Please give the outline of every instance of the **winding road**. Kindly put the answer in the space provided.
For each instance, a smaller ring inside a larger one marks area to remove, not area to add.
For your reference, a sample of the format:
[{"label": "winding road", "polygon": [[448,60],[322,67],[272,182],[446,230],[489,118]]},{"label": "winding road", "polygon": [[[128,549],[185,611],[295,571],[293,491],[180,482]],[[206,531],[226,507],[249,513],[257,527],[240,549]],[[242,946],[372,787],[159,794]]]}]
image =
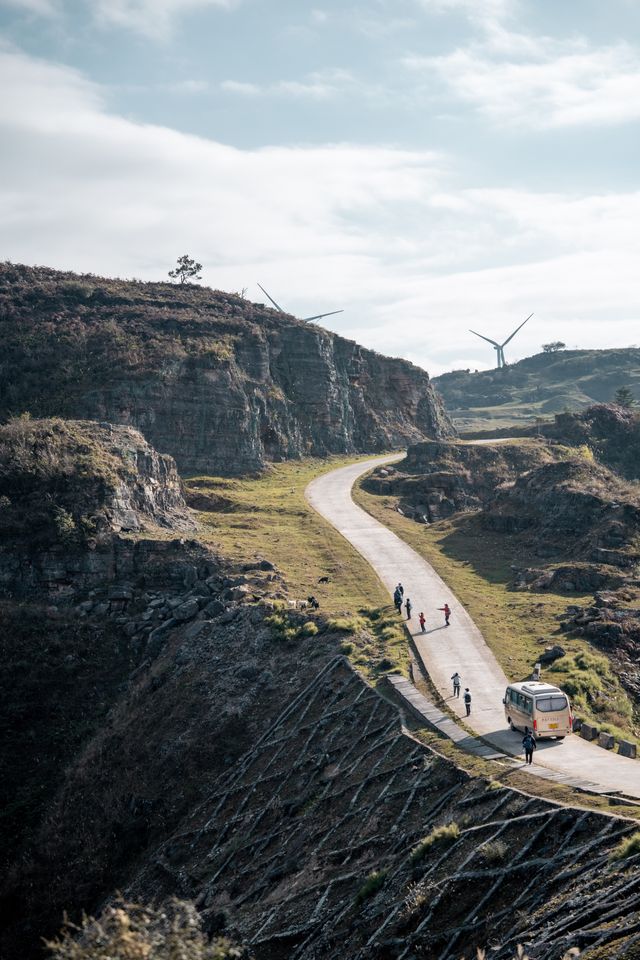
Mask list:
[{"label": "winding road", "polygon": [[[453,698],[450,678],[456,670],[461,674],[463,689],[469,686],[472,696],[472,712],[467,722],[479,736],[502,752],[516,756],[521,755],[521,735],[507,728],[502,704],[507,678],[474,622],[452,592],[429,564],[404,541],[354,503],[351,494],[354,481],[374,467],[402,459],[403,454],[370,459],[324,474],[310,483],[306,491],[307,501],[344,536],[370,564],[391,594],[399,580],[404,585],[404,597],[412,598],[413,614],[410,629],[419,653],[433,683],[451,710],[462,718],[465,712],[462,700]],[[534,759],[533,774],[536,765],[596,784],[606,790],[640,798],[640,762],[613,754],[576,736],[571,736],[563,741],[540,741]],[[445,628],[443,616],[438,610],[446,602],[452,607],[451,626]],[[417,617],[422,610],[426,618],[426,633],[421,634]]]}]

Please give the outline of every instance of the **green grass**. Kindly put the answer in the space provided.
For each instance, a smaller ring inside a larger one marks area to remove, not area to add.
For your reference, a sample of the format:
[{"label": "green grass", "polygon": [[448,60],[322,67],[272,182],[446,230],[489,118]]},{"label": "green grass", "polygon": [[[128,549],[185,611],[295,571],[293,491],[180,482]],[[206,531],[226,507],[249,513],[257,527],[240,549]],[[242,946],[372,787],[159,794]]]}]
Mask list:
[{"label": "green grass", "polygon": [[395,497],[371,495],[356,484],[353,495],[356,502],[407,542],[433,566],[471,615],[511,682],[529,676],[545,645],[561,644],[569,655],[543,673],[568,692],[575,701],[578,714],[617,736],[635,740],[638,731],[631,701],[612,671],[607,659],[596,653],[585,639],[568,637],[559,631],[559,621],[569,603],[581,606],[592,603],[591,595],[523,592],[511,590],[512,564],[522,567],[540,565],[540,559],[528,555],[519,539],[485,529],[476,515],[459,515],[425,527],[397,513]]},{"label": "green grass", "polygon": [[[274,562],[283,577],[290,598],[303,599],[312,594],[318,598],[321,612],[333,616],[352,617],[357,608],[383,606],[388,600],[386,591],[369,565],[346,540],[312,509],[305,499],[304,491],[309,482],[319,475],[357,460],[357,458],[313,459],[276,464],[260,476],[246,478],[192,477],[186,480],[187,491],[226,499],[224,510],[198,510],[201,538],[216,547],[225,556],[240,563],[253,561],[258,555]],[[318,583],[321,577],[329,577],[328,583]]]},{"label": "green grass", "polygon": [[355,904],[359,905],[374,895],[383,886],[386,876],[386,871],[373,871],[367,878],[356,894],[355,900]]},{"label": "green grass", "polygon": [[[193,477],[186,481],[188,491],[219,503],[222,509],[198,510],[201,538],[210,543],[225,556],[239,563],[252,562],[258,556],[274,562],[284,581],[272,583],[274,592],[280,591],[290,598],[303,599],[312,594],[320,601],[319,613],[327,617],[327,628],[345,635],[339,648],[366,678],[374,683],[386,672],[397,671],[407,675],[411,656],[402,622],[389,600],[387,592],[370,566],[352,546],[306,502],[304,492],[309,482],[319,475],[360,459],[353,457],[289,462],[275,465],[263,475],[245,478]],[[275,640],[292,641],[315,635],[318,629],[312,621],[302,624],[281,602],[267,619]],[[328,582],[318,582],[328,576]]]}]

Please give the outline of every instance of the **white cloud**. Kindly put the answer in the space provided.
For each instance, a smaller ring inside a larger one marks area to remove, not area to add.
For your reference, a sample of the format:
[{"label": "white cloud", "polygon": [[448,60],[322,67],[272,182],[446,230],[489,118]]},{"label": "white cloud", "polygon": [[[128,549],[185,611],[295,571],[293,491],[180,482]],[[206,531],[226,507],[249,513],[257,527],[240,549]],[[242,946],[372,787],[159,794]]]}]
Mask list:
[{"label": "white cloud", "polygon": [[35,14],[39,16],[52,17],[58,13],[58,8],[54,0],[0,0],[0,8],[7,7],[21,11],[28,14]]},{"label": "white cloud", "polygon": [[626,42],[607,47],[594,47],[583,39],[560,40],[511,32],[496,22],[485,24],[485,38],[441,57],[405,57],[404,65],[425,78],[438,78],[458,98],[472,105],[491,121],[541,129],[593,125],[605,126],[635,120],[640,117],[640,53]]},{"label": "white cloud", "polygon": [[138,124],[106,112],[100,89],[69,69],[8,52],[0,53],[0,85],[15,92],[0,102],[0,258],[113,275],[160,279],[184,250],[205,264],[205,282],[226,290],[250,286],[250,295],[264,299],[253,283],[259,279],[279,302],[302,315],[343,307],[347,310],[327,323],[368,345],[416,360],[437,372],[454,359],[474,368],[492,360],[466,331],[480,322],[501,334],[534,310],[536,319],[519,336],[519,355],[534,351],[549,338],[585,345],[627,344],[637,340],[640,193],[585,196],[472,187],[453,183],[449,159],[429,152],[339,144],[307,148],[285,147],[242,150],[156,126]]},{"label": "white cloud", "polygon": [[227,80],[221,82],[220,87],[227,92],[247,97],[288,97],[294,99],[308,99],[320,101],[332,99],[342,94],[348,90],[365,92],[363,88],[349,71],[334,68],[310,73],[301,80],[283,80],[261,85],[250,82]]},{"label": "white cloud", "polygon": [[89,0],[89,5],[97,20],[105,25],[124,27],[156,39],[167,37],[179,18],[199,9],[210,7],[230,9],[236,6],[241,0]]},{"label": "white cloud", "polygon": [[417,0],[420,6],[431,12],[438,13],[446,13],[460,11],[472,17],[485,19],[495,17],[504,17],[513,13],[516,5],[515,0]]}]

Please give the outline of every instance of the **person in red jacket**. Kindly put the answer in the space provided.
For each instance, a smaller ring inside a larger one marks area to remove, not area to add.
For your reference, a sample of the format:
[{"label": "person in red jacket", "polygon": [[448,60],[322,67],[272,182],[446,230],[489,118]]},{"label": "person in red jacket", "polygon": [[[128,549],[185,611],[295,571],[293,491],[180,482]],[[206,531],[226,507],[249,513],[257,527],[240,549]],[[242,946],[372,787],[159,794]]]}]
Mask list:
[{"label": "person in red jacket", "polygon": [[445,616],[445,624],[447,627],[450,625],[449,621],[450,619],[451,611],[446,601],[443,607],[438,609],[443,611]]},{"label": "person in red jacket", "polygon": [[425,617],[423,612],[420,612],[419,617],[419,621],[422,634],[423,633],[425,632]]}]

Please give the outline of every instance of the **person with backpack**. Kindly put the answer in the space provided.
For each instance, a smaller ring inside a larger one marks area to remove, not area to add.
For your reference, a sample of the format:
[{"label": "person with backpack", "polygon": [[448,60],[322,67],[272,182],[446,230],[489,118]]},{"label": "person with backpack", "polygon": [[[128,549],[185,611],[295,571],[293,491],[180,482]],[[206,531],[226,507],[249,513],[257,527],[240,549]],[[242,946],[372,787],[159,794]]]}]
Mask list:
[{"label": "person with backpack", "polygon": [[399,582],[396,588],[396,589],[402,598],[404,594],[404,589],[402,584],[403,583]]},{"label": "person with backpack", "polygon": [[466,710],[466,717],[470,716],[471,710],[471,700],[472,700],[469,688],[465,688],[465,692],[463,698]]},{"label": "person with backpack", "polygon": [[451,679],[453,683],[453,695],[458,699],[460,695],[461,683],[461,677],[457,671],[452,675]]},{"label": "person with backpack", "polygon": [[451,614],[451,610],[446,601],[443,607],[438,609],[444,612],[445,618],[445,626],[449,627],[450,623],[449,622]]},{"label": "person with backpack", "polygon": [[405,607],[407,616],[407,620],[411,619],[412,606],[411,601],[408,597],[405,603]]},{"label": "person with backpack", "polygon": [[423,612],[420,612],[419,617],[419,621],[422,634],[423,633],[425,633],[425,624],[426,622],[425,617]]},{"label": "person with backpack", "polygon": [[533,751],[537,749],[537,745],[535,740],[528,727],[525,727],[525,735],[523,739],[522,744],[525,754],[525,760],[526,764],[532,764]]}]

